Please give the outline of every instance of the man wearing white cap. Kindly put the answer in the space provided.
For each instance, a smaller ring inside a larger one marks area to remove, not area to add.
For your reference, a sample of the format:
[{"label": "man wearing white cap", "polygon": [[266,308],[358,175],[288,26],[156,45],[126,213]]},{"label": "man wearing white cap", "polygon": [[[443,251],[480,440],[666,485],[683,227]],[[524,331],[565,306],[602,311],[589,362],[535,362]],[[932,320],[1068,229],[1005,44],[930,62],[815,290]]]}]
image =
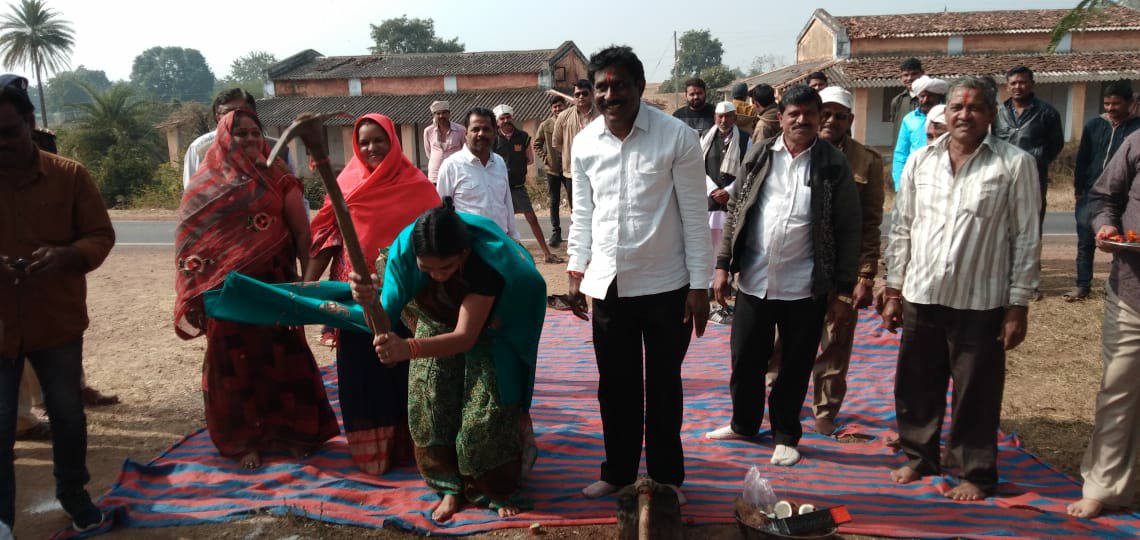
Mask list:
[{"label": "man wearing white cap", "polygon": [[[725,101],[716,105],[714,112],[714,124],[716,129],[710,129],[702,136],[701,141],[706,177],[706,191],[708,196],[709,223],[714,254],[718,248],[723,234],[727,213],[727,204],[736,188],[735,180],[741,173],[741,164],[745,155],[751,144],[750,140],[736,125],[736,108],[732,102]],[[709,318],[715,322],[726,322],[729,315],[725,307]],[[710,289],[712,285],[713,276],[710,276]]]},{"label": "man wearing white cap", "polygon": [[524,214],[540,248],[544,253],[546,262],[552,264],[563,263],[562,259],[550,252],[534,211],[527,189],[527,168],[535,161],[530,137],[528,133],[515,127],[513,123],[513,108],[506,104],[500,104],[493,109],[497,125],[496,137],[492,147],[493,152],[501,156],[506,164],[508,173],[508,183],[515,214]]},{"label": "man wearing white cap", "polygon": [[933,107],[930,111],[927,117],[926,134],[927,145],[932,144],[937,139],[948,131],[945,115],[945,105],[940,104]]},{"label": "man wearing white cap", "polygon": [[464,145],[466,130],[463,125],[450,121],[450,104],[446,101],[435,101],[429,106],[434,122],[423,131],[423,145],[428,158],[428,178],[433,184],[437,182],[440,167],[443,161],[449,156],[460,150]]},{"label": "man wearing white cap", "polygon": [[893,156],[892,173],[895,191],[898,192],[900,185],[900,179],[908,158],[913,151],[926,146],[926,133],[925,126],[928,112],[936,105],[943,103],[949,86],[947,81],[923,75],[911,83],[912,92],[917,96],[919,108],[904,116],[898,135]]},{"label": "man wearing white cap", "polygon": [[[879,263],[884,193],[883,163],[881,154],[849,137],[854,118],[852,93],[840,87],[828,86],[819,92],[822,102],[819,137],[842,151],[850,165],[858,194],[862,220],[858,278],[852,296],[855,309],[864,308],[872,303],[874,282]],[[840,325],[829,322],[824,328],[821,338],[821,351],[813,367],[813,408],[816,432],[825,435],[832,435],[836,428],[835,422],[847,390],[846,380],[853,343],[855,324]],[[769,367],[770,376],[778,373],[779,359],[774,356]]]}]

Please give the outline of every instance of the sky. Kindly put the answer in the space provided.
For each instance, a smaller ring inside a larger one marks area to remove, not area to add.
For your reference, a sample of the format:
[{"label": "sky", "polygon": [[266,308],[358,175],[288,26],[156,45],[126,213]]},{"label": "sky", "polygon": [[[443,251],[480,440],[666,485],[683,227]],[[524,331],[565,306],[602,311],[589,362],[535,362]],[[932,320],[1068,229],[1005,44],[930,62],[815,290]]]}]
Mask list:
[{"label": "sky", "polygon": [[[434,19],[437,35],[446,39],[458,37],[468,51],[550,49],[572,39],[586,56],[612,43],[632,46],[645,66],[649,82],[667,79],[673,63],[673,35],[692,29],[707,29],[724,44],[724,64],[747,69],[757,55],[774,54],[792,64],[796,37],[818,6],[837,16],[973,10],[1071,8],[1078,0],[881,0],[793,2],[716,3],[671,0],[632,2],[609,0],[577,0],[573,2],[419,0],[415,2],[343,0],[333,2],[196,0],[190,2],[46,0],[47,5],[72,23],[76,40],[70,66],[104,71],[111,80],[128,80],[135,56],[153,46],[178,46],[200,50],[218,79],[228,74],[231,61],[254,50],[269,51],[280,60],[309,48],[329,56],[367,54],[372,43],[369,25],[400,16]],[[22,66],[5,66],[7,70],[28,75]],[[751,14],[735,6],[756,5]]]}]

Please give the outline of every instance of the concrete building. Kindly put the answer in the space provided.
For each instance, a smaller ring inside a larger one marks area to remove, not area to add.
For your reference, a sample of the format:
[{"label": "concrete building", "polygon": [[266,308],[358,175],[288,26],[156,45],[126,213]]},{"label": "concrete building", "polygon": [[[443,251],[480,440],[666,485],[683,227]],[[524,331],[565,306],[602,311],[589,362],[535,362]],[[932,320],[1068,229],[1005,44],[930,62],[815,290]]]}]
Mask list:
[{"label": "concrete building", "polygon": [[899,63],[910,56],[920,58],[928,75],[949,79],[965,76],[990,75],[1003,84],[1005,71],[1018,64],[1027,66],[1035,72],[1038,97],[1052,104],[1063,116],[1066,141],[1079,138],[1085,120],[1100,113],[1101,89],[1106,82],[1131,79],[1135,89],[1140,87],[1140,12],[1122,7],[1111,7],[1092,17],[1085,26],[1064,36],[1054,54],[1045,54],[1052,29],[1070,10],[1023,10],[956,12],[859,16],[833,16],[823,9],[816,10],[797,37],[796,64],[738,81],[752,86],[764,82],[779,90],[800,82],[812,71],[823,71],[833,85],[845,87],[855,94],[856,119],[853,128],[855,138],[875,146],[888,147],[894,144],[888,105],[903,89],[897,77]]}]

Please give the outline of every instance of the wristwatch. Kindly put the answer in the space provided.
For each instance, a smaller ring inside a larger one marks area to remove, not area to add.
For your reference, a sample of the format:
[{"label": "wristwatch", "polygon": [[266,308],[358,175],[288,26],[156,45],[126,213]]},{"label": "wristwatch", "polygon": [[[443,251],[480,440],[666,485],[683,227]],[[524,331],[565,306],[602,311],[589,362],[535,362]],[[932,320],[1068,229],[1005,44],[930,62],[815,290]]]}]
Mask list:
[{"label": "wristwatch", "polygon": [[843,293],[838,293],[835,298],[840,301],[848,305],[853,305],[853,298],[851,295]]}]

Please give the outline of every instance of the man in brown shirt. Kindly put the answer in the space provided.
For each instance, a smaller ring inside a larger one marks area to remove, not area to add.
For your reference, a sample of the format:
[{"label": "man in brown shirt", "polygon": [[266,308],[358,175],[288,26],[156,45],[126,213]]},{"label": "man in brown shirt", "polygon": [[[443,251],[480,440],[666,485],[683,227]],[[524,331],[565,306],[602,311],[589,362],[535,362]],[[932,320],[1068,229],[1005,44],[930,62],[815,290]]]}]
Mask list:
[{"label": "man in brown shirt", "polygon": [[15,518],[14,442],[17,398],[25,358],[35,371],[43,390],[46,408],[52,424],[54,469],[57,497],[78,530],[97,528],[104,518],[84,488],[90,478],[86,466],[86,421],[81,394],[83,332],[87,327],[85,274],[101,264],[114,244],[114,232],[100,194],[84,166],[40,150],[33,144],[34,108],[27,95],[27,81],[21,77],[0,75],[0,299],[0,322],[4,328],[0,341],[0,520],[11,528]]},{"label": "man in brown shirt", "polygon": [[553,128],[551,148],[562,156],[562,172],[567,175],[571,169],[571,155],[574,136],[600,114],[594,106],[593,91],[593,86],[590,81],[583,79],[576,82],[573,93],[574,101],[573,106],[559,114]]},{"label": "man in brown shirt", "polygon": [[753,112],[757,117],[757,121],[752,133],[752,140],[754,144],[770,139],[781,133],[781,128],[779,123],[777,107],[775,101],[775,92],[772,86],[760,83],[749,92],[753,107]]},{"label": "man in brown shirt", "polygon": [[[862,231],[858,279],[853,295],[854,306],[858,309],[869,306],[872,300],[874,281],[879,263],[884,194],[883,164],[881,155],[850,137],[850,128],[853,121],[853,96],[848,90],[830,85],[819,93],[823,102],[820,137],[840,149],[846,157],[851,167],[859,196],[862,220]],[[815,428],[818,433],[829,435],[835,431],[835,421],[847,391],[846,378],[853,343],[855,324],[838,327],[828,324],[825,329],[822,341],[822,351],[813,368],[814,384],[813,409],[816,417]]]},{"label": "man in brown shirt", "polygon": [[542,161],[545,170],[550,200],[550,219],[552,232],[547,245],[554,247],[559,246],[563,240],[560,218],[561,192],[564,187],[566,194],[566,199],[571,201],[571,186],[569,177],[563,171],[561,153],[552,147],[554,126],[558,117],[566,108],[566,100],[561,96],[551,96],[550,101],[551,116],[539,124],[536,134],[532,141],[534,154]]}]

